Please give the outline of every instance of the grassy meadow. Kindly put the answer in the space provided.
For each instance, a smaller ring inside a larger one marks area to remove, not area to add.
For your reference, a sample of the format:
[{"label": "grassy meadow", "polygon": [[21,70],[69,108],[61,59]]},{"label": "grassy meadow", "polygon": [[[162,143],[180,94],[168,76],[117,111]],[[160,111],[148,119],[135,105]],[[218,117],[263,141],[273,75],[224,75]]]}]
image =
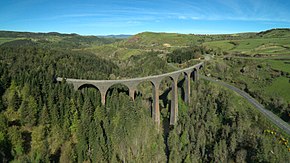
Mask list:
[{"label": "grassy meadow", "polygon": [[290,51],[289,47],[290,43],[290,37],[288,38],[259,38],[253,39],[233,40],[228,40],[216,41],[208,42],[204,43],[204,45],[212,48],[219,48],[226,51],[234,53],[241,53],[251,55],[261,54],[270,55],[290,55]]}]

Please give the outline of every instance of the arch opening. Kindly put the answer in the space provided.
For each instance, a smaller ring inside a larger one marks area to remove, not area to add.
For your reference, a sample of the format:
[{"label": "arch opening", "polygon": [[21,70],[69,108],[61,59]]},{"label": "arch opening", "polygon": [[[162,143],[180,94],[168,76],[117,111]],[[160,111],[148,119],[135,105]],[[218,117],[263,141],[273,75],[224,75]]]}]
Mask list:
[{"label": "arch opening", "polygon": [[154,88],[154,83],[153,83],[150,81],[140,81],[142,82],[138,83],[136,93],[135,91],[136,97],[137,98],[141,98],[143,100],[147,100],[152,101],[153,96],[152,92],[153,86]]},{"label": "arch opening", "polygon": [[90,98],[90,100],[95,107],[97,106],[101,106],[102,102],[101,104],[101,93],[99,89],[99,88],[92,84],[84,84],[82,85],[78,88],[82,93],[83,98],[88,97],[86,98]]},{"label": "arch opening", "polygon": [[179,76],[177,85],[178,87],[178,91],[180,96],[183,101],[187,102],[188,95],[187,92],[190,88],[187,84],[188,80],[187,78],[189,77],[189,82],[190,80],[190,73],[189,75],[185,72],[183,72],[182,75]]},{"label": "arch opening", "polygon": [[[163,106],[161,106],[161,114],[163,118],[163,121],[166,125],[166,122],[168,126],[173,125],[177,122],[178,108],[178,80],[180,76],[180,74],[173,74],[171,75],[166,77],[161,80],[161,86],[160,86],[163,93],[162,93],[160,97],[163,102]],[[169,123],[168,125],[168,121],[169,119]]]},{"label": "arch opening", "polygon": [[190,75],[190,78],[195,81],[199,80],[198,79],[198,71],[199,69],[198,68],[194,68]]},{"label": "arch opening", "polygon": [[[160,83],[159,87],[159,91],[161,92],[159,97],[162,102],[161,108],[163,109],[168,108],[168,110],[169,110],[170,110],[171,104],[172,95],[170,94],[172,91],[172,85],[174,81],[174,79],[172,77],[168,76],[164,78],[163,78]],[[164,110],[163,112],[165,112]],[[170,112],[170,111],[167,111],[169,112]]]},{"label": "arch opening", "polygon": [[118,84],[114,84],[109,87],[105,94],[106,99],[110,98],[108,97],[112,98],[110,97],[121,94],[125,94],[129,96],[129,92],[130,88],[124,84],[122,83],[116,83]]},{"label": "arch opening", "polygon": [[199,70],[204,69],[202,68],[204,67],[202,63],[199,67]]},{"label": "arch opening", "polygon": [[98,87],[94,86],[96,85],[90,84],[86,83],[88,84],[83,84],[78,87],[78,90],[81,90],[87,88],[93,88],[99,90]]},{"label": "arch opening", "polygon": [[[137,95],[138,94],[137,98],[141,98],[143,104],[149,108],[150,108],[148,113],[152,115],[151,116],[155,122],[159,125],[160,123],[160,117],[159,102],[159,82],[156,83],[154,84],[154,83],[154,82],[149,80],[145,80],[138,83],[137,87],[138,91]],[[154,85],[157,83],[158,83],[158,85]],[[150,86],[151,84],[151,88]]]}]

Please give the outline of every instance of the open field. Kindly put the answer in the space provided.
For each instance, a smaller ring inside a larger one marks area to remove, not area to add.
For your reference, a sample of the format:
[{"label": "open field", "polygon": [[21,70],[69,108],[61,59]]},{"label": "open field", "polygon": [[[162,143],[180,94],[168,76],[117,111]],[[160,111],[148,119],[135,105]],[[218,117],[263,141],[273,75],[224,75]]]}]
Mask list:
[{"label": "open field", "polygon": [[281,71],[290,73],[290,59],[288,60],[265,60],[265,62],[269,64],[273,69]]},{"label": "open field", "polygon": [[285,77],[280,77],[275,79],[274,79],[272,83],[265,88],[265,93],[268,95],[274,95],[279,97],[283,97],[289,104],[290,102],[290,79]]},{"label": "open field", "polygon": [[3,38],[0,37],[0,45],[6,42],[12,41],[17,39],[14,38],[5,38],[1,37]]},{"label": "open field", "polygon": [[225,51],[231,52],[234,53],[238,53],[236,52],[252,55],[257,54],[261,54],[282,55],[286,55],[290,54],[289,46],[290,44],[290,38],[256,38],[258,39],[253,39],[233,40],[227,40],[217,41],[207,42],[202,45],[204,45],[208,47],[215,48],[219,48]]}]

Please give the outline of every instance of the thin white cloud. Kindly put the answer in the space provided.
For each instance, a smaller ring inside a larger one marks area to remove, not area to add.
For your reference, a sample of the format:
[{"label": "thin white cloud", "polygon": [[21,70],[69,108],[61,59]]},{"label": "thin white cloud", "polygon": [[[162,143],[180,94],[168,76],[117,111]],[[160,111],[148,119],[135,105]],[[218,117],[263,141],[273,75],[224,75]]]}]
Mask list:
[{"label": "thin white cloud", "polygon": [[263,21],[290,22],[290,10],[285,8],[280,2],[276,1],[270,1],[266,2],[262,0],[254,0],[256,1],[248,0],[235,0],[237,1],[229,0],[206,1],[202,1],[198,3],[189,0],[181,1],[174,0],[173,2],[179,5],[182,11],[176,11],[176,19],[187,20],[203,20],[214,20],[212,21],[220,20],[227,20],[258,21]]},{"label": "thin white cloud", "polygon": [[181,16],[183,15],[179,16],[178,15],[178,19],[184,20],[189,19],[185,16]]}]

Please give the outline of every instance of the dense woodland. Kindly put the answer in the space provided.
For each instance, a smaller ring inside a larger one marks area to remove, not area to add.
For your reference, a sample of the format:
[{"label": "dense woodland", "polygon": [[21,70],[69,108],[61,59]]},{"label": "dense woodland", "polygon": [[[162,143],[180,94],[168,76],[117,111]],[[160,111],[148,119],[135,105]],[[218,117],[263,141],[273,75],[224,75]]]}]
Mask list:
[{"label": "dense woodland", "polygon": [[231,162],[286,162],[290,160],[290,155],[284,140],[288,139],[283,133],[275,128],[260,114],[245,101],[229,91],[204,81],[192,82],[192,105],[187,106],[179,96],[179,115],[177,125],[168,127],[169,109],[161,105],[162,123],[158,128],[151,118],[150,102],[139,94],[133,102],[125,90],[117,86],[109,91],[106,106],[101,106],[100,93],[91,87],[80,91],[75,91],[71,85],[56,82],[54,77],[59,76],[88,79],[109,79],[111,75],[127,77],[152,74],[167,71],[167,62],[157,57],[157,53],[151,52],[143,56],[136,56],[129,58],[133,63],[149,65],[139,69],[130,67],[125,71],[115,63],[87,52],[71,51],[66,47],[62,48],[52,48],[43,43],[36,43],[30,40],[7,42],[0,46],[0,162]]}]

